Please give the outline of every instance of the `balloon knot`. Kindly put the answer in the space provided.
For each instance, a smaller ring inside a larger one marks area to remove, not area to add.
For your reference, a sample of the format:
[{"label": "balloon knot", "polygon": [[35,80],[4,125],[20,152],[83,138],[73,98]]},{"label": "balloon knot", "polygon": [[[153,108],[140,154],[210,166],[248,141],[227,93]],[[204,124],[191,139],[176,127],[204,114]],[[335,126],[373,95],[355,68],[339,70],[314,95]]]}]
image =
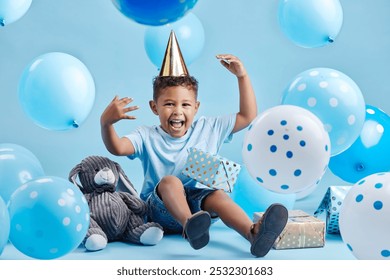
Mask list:
[{"label": "balloon knot", "polygon": [[4,19],[0,19],[0,26],[5,26],[5,20]]},{"label": "balloon knot", "polygon": [[79,124],[74,120],[72,123],[72,125],[74,128],[78,128],[79,126]]},{"label": "balloon knot", "polygon": [[329,36],[328,38],[328,42],[331,43],[335,42],[334,41],[334,38],[333,38]]},{"label": "balloon knot", "polygon": [[360,172],[364,170],[365,168],[365,166],[361,163],[357,163],[359,164],[355,164],[357,165],[355,166],[357,171]]}]

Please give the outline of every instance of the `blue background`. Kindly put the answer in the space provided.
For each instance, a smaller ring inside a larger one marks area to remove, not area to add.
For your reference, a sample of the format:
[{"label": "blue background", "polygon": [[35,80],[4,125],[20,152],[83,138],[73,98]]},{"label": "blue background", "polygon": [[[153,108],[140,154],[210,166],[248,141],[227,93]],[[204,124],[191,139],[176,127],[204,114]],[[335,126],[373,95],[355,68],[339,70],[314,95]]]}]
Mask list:
[{"label": "blue background", "polygon": [[[144,32],[147,27],[134,22],[122,15],[109,0],[34,0],[29,10],[20,20],[0,29],[0,143],[12,143],[22,145],[34,153],[40,161],[47,175],[67,178],[69,171],[86,156],[93,155],[107,156],[121,164],[134,184],[139,189],[143,179],[141,163],[110,155],[106,150],[100,136],[100,115],[115,95],[132,97],[140,108],[136,113],[137,121],[122,121],[116,125],[118,134],[123,135],[142,124],[156,124],[158,119],[149,109],[148,103],[152,95],[152,78],[158,74],[158,70],[148,58],[144,48]],[[221,66],[215,55],[222,53],[232,53],[243,61],[251,77],[258,101],[259,112],[279,104],[283,90],[297,74],[313,67],[329,67],[340,71],[352,78],[360,88],[364,96],[366,103],[380,108],[386,112],[390,112],[390,78],[390,2],[386,0],[342,0],[344,19],[342,28],[334,43],[320,48],[304,48],[297,46],[286,38],[278,26],[277,15],[278,1],[260,0],[199,0],[192,12],[202,21],[205,31],[205,43],[202,55],[187,68],[200,81],[199,98],[201,105],[198,115],[216,115],[238,111],[237,79]],[[79,128],[66,131],[50,131],[37,126],[22,111],[17,94],[18,83],[25,66],[39,55],[53,51],[68,53],[80,59],[90,70],[96,84],[96,99],[91,112],[87,119]],[[315,193],[299,202],[298,207],[308,211],[314,211],[329,184],[339,185],[347,183],[336,177],[328,170]],[[220,154],[237,162],[242,163],[241,150],[245,130],[235,135],[233,142],[224,146]]]}]

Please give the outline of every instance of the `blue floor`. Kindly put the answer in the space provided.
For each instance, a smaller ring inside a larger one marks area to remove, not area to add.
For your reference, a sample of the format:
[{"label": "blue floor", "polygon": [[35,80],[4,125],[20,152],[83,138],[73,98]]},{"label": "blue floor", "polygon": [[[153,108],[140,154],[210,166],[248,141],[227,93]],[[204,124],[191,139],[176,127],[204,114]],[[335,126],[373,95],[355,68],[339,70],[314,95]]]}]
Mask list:
[{"label": "blue floor", "polygon": [[[226,227],[222,222],[218,221],[211,227],[210,234],[210,243],[204,248],[200,250],[194,250],[178,235],[171,235],[165,236],[161,242],[155,246],[141,246],[119,242],[109,243],[107,247],[103,250],[95,252],[86,252],[84,248],[78,248],[74,251],[60,258],[60,260],[129,260],[133,259],[142,260],[184,260],[188,259],[197,260],[232,260],[236,259],[241,260],[254,259],[249,250],[249,243],[236,232]],[[277,250],[273,249],[262,259],[269,260],[354,260],[355,258],[341,239],[340,235],[325,234],[325,246],[321,248],[313,248],[295,249]],[[323,183],[311,194],[295,202],[294,209],[299,209],[311,214],[313,214],[320,202],[329,184]],[[12,244],[8,244],[4,249],[0,259],[7,260],[26,260],[31,258],[18,251]],[[318,218],[325,220],[325,214]]]}]

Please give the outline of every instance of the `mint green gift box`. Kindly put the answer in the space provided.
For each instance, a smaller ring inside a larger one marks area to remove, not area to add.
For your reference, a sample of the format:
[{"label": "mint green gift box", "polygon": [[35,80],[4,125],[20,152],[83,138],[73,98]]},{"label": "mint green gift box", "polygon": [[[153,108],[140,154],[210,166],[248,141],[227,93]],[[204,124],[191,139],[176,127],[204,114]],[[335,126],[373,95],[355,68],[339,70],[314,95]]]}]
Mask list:
[{"label": "mint green gift box", "polygon": [[226,192],[232,192],[234,185],[237,181],[237,177],[241,169],[240,165],[230,160],[218,155],[213,155],[200,149],[190,148],[188,158],[182,173],[188,177],[195,179],[198,182],[211,188],[220,189],[224,190]]}]

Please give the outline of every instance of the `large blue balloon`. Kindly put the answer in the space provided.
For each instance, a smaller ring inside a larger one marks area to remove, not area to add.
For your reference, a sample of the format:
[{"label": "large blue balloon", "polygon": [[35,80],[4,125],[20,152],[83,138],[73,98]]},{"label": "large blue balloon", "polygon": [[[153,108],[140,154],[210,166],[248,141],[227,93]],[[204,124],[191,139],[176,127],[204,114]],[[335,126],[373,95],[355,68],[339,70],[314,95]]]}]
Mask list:
[{"label": "large blue balloon", "polygon": [[331,142],[331,156],[338,154],[347,149],[357,138],[363,126],[365,117],[365,103],[363,95],[359,87],[350,77],[343,73],[334,69],[328,68],[314,68],[305,71],[296,76],[286,88],[282,97],[282,104],[296,105],[304,108],[315,114],[322,122],[329,135]]},{"label": "large blue balloon", "polygon": [[28,256],[39,259],[52,259],[61,257],[78,247],[83,240],[87,232],[89,226],[90,214],[88,205],[81,191],[74,185],[63,178],[51,176],[44,176],[28,182],[17,189],[13,194],[9,202],[9,213],[11,222],[10,229],[10,240],[16,249]]},{"label": "large blue balloon", "polygon": [[21,185],[33,179],[44,175],[44,171],[40,162],[34,154],[26,148],[16,144],[8,143],[2,143],[0,146],[0,196],[5,200],[3,201],[8,202],[13,192]]},{"label": "large blue balloon", "polygon": [[66,130],[79,127],[88,116],[94,103],[95,95],[95,85],[92,77],[86,66],[78,59],[68,54],[57,52],[47,53],[36,58],[30,63],[27,66],[23,72],[19,84],[19,100],[22,107],[25,112],[37,125],[50,130]]},{"label": "large blue balloon", "polygon": [[365,177],[375,173],[390,171],[390,116],[378,108],[367,104],[366,109],[366,118],[360,134],[358,138],[347,150],[331,158],[329,165],[330,170],[337,176],[346,181],[351,183],[355,183]]},{"label": "large blue balloon", "polygon": [[163,0],[165,1],[157,0],[111,0],[115,6],[122,14],[138,23],[146,25],[157,26],[162,25],[173,22],[179,19],[184,16],[187,12],[193,8],[197,2],[197,0]]},{"label": "large blue balloon", "polygon": [[147,28],[144,35],[144,46],[147,54],[152,63],[159,68],[161,67],[167,45],[168,40],[171,30],[174,30],[176,36],[185,61],[188,66],[190,64],[199,57],[203,49],[205,41],[204,29],[200,20],[192,13],[188,13],[185,17],[171,24],[155,27],[152,26]]},{"label": "large blue balloon", "polygon": [[1,0],[0,3],[0,26],[4,26],[16,21],[26,14],[26,13],[30,7],[32,2],[32,0]]},{"label": "large blue balloon", "polygon": [[231,198],[246,212],[249,217],[253,217],[254,212],[264,212],[271,204],[276,203],[280,203],[284,205],[287,209],[292,210],[294,206],[296,199],[296,193],[288,194],[284,194],[278,193],[268,190],[262,186],[254,179],[252,177],[245,166],[243,166],[239,174],[235,185],[232,193],[231,194]]},{"label": "large blue balloon", "polygon": [[339,0],[280,0],[279,4],[278,15],[279,24],[281,29],[290,40],[299,46],[308,48],[319,47],[326,45],[334,41],[338,34],[341,28],[343,20],[343,12]]},{"label": "large blue balloon", "polygon": [[0,195],[0,255],[1,255],[3,251],[5,246],[8,242],[10,229],[10,222],[8,210],[6,205],[4,201]]}]

